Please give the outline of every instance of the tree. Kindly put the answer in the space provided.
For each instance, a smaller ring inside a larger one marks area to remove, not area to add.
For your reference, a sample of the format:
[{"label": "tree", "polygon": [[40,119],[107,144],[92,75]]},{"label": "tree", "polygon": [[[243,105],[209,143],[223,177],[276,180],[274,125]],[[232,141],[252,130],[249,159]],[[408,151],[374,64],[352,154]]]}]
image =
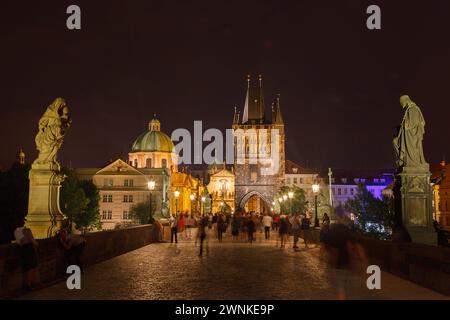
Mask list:
[{"label": "tree", "polygon": [[10,243],[14,238],[13,233],[17,223],[27,215],[28,211],[28,205],[29,183],[28,175],[31,166],[27,164],[22,164],[15,162],[11,167],[11,168],[4,172],[0,172],[0,244],[5,243]]},{"label": "tree", "polygon": [[368,235],[381,239],[385,239],[389,238],[394,222],[394,218],[395,216],[392,201],[389,197],[384,197],[381,199],[374,197],[364,184],[359,184],[354,198],[347,201],[345,205],[345,210],[354,214],[356,218],[356,227],[359,228],[362,233]]},{"label": "tree", "polygon": [[280,188],[280,189],[275,199],[282,197],[289,194],[289,192],[293,192],[293,196],[292,199],[288,199],[280,204],[282,211],[289,212],[289,213],[304,212],[306,208],[306,203],[307,203],[305,194],[304,190],[296,186],[292,187],[284,186]]},{"label": "tree", "polygon": [[81,181],[79,180],[75,171],[71,169],[63,169],[63,173],[67,176],[62,185],[60,195],[60,205],[61,209],[67,218],[71,228],[74,223],[77,229],[81,230],[85,230],[90,227],[100,228],[99,199],[99,192],[95,185],[89,181]]},{"label": "tree", "polygon": [[149,203],[145,202],[141,202],[132,206],[129,213],[131,218],[132,219],[140,223],[141,224],[147,224],[152,222],[153,220],[153,213],[154,212],[150,213],[150,207]]}]

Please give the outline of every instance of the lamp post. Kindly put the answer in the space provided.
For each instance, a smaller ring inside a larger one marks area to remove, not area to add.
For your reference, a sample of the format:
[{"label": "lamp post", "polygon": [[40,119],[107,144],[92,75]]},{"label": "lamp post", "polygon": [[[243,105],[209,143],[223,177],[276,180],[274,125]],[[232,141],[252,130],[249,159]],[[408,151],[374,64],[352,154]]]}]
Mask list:
[{"label": "lamp post", "polygon": [[317,204],[317,200],[318,194],[320,190],[320,187],[318,183],[314,183],[312,186],[312,190],[314,194],[315,204],[315,213],[314,228],[319,227],[318,211]]},{"label": "lamp post", "polygon": [[204,196],[201,197],[202,205],[202,216],[204,216],[204,207],[206,199],[206,197]]},{"label": "lamp post", "polygon": [[288,192],[288,196],[290,203],[289,201],[290,207],[290,211],[291,215],[293,214],[292,209],[292,200],[294,196],[294,192],[290,191]]},{"label": "lamp post", "polygon": [[152,217],[152,192],[155,188],[155,181],[153,180],[149,180],[147,183],[147,187],[149,191],[149,224]]},{"label": "lamp post", "polygon": [[193,194],[190,195],[191,205],[191,216],[193,212],[193,202],[195,198],[195,195]]},{"label": "lamp post", "polygon": [[174,193],[175,198],[176,212],[176,216],[178,216],[178,198],[180,194],[180,193],[177,189]]}]

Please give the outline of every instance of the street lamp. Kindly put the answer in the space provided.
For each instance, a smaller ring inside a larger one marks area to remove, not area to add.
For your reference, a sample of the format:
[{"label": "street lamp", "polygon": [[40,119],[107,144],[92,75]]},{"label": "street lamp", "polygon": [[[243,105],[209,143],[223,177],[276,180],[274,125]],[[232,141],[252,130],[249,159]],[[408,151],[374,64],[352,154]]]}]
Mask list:
[{"label": "street lamp", "polygon": [[204,216],[204,207],[206,199],[206,197],[204,196],[201,197],[202,205],[202,216]]},{"label": "street lamp", "polygon": [[149,209],[150,213],[149,218],[149,223],[152,216],[152,193],[151,191],[155,189],[155,181],[153,180],[149,180],[147,183],[147,187],[149,191]]},{"label": "street lamp", "polygon": [[318,211],[317,206],[317,200],[318,194],[320,190],[320,185],[316,183],[315,182],[312,186],[312,190],[314,194],[315,204],[315,213],[314,228],[319,227]]},{"label": "street lamp", "polygon": [[294,196],[294,192],[290,191],[288,192],[288,196],[290,203],[290,211],[291,215],[293,214],[292,209],[292,200]]},{"label": "street lamp", "polygon": [[174,193],[175,198],[176,212],[176,217],[178,214],[178,198],[180,194],[180,193],[177,189]]},{"label": "street lamp", "polygon": [[195,198],[195,195],[193,194],[190,195],[191,205],[191,215],[193,212],[193,202]]}]

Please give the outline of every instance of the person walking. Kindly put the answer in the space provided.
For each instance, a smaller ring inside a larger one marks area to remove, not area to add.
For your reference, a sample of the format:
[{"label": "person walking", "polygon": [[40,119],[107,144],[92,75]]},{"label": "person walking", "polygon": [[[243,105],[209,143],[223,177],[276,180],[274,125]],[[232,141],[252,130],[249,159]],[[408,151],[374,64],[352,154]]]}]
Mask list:
[{"label": "person walking", "polygon": [[270,236],[270,231],[272,227],[272,223],[273,221],[272,217],[268,214],[266,214],[262,219],[262,223],[264,227],[265,235],[265,239],[268,240],[269,240]]},{"label": "person walking", "polygon": [[324,213],[322,220],[322,225],[320,231],[320,241],[323,242],[325,237],[328,232],[330,228],[330,219],[327,213]]},{"label": "person walking", "polygon": [[293,249],[298,249],[298,248],[297,244],[300,236],[301,228],[301,223],[299,214],[298,213],[293,216],[291,222],[291,229],[293,237]]},{"label": "person walking", "polygon": [[192,228],[194,228],[195,222],[193,215],[192,213],[191,215],[187,215],[186,220],[186,229],[185,234],[187,239],[191,239],[192,237]]},{"label": "person walking", "polygon": [[219,242],[222,242],[223,234],[225,231],[225,224],[226,226],[225,218],[223,214],[219,214],[217,220],[217,234]]},{"label": "person walking", "polygon": [[41,287],[41,282],[40,284],[38,265],[39,267],[38,256],[38,250],[37,252],[38,242],[34,238],[31,229],[25,227],[25,219],[19,222],[14,232],[14,236],[17,244],[19,245],[19,249],[21,257],[22,265],[22,269],[25,273],[24,280],[24,286],[23,284],[25,290],[32,290],[37,287]]},{"label": "person walking", "polygon": [[277,214],[275,214],[273,218],[273,221],[272,230],[277,231],[278,231],[279,224],[280,220],[280,216]]},{"label": "person walking", "polygon": [[254,219],[251,218],[253,217],[249,217],[247,221],[246,227],[247,229],[248,239],[248,243],[249,241],[251,245],[252,244],[255,230],[255,224]]},{"label": "person walking", "polygon": [[309,215],[304,215],[301,220],[301,228],[303,232],[303,236],[305,245],[305,248],[308,248],[308,243],[310,240],[310,226],[311,222],[308,216]]},{"label": "person walking", "polygon": [[176,243],[177,243],[178,223],[178,217],[172,214],[169,221],[170,222],[171,234],[171,243],[173,243],[175,239],[175,244]]},{"label": "person walking", "polygon": [[232,240],[237,240],[239,235],[239,231],[241,222],[241,219],[239,213],[235,213],[231,221],[231,226]]},{"label": "person walking", "polygon": [[280,216],[279,232],[280,248],[284,248],[287,240],[287,236],[289,228],[289,224],[286,216]]},{"label": "person walking", "polygon": [[198,227],[198,232],[197,237],[200,241],[200,246],[199,257],[202,257],[203,255],[204,242],[206,238],[207,234],[206,233],[206,229],[208,225],[208,217],[202,217],[199,222]]}]

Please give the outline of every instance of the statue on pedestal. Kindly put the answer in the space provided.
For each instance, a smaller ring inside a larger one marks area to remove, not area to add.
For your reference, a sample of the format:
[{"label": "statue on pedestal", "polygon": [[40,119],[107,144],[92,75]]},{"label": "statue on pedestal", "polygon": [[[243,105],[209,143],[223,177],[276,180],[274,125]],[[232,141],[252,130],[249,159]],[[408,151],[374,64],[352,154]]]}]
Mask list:
[{"label": "statue on pedestal", "polygon": [[425,131],[425,121],[422,113],[419,107],[406,95],[400,97],[400,104],[405,112],[401,124],[397,129],[397,133],[393,140],[393,144],[396,157],[396,172],[394,188],[394,195],[396,218],[396,225],[393,231],[393,239],[400,241],[410,241],[431,244],[436,244],[437,238],[432,226],[432,191],[430,183],[430,176],[429,165],[425,160],[423,150],[423,138]]},{"label": "statue on pedestal", "polygon": [[36,238],[47,238],[53,236],[57,230],[61,225],[64,216],[60,210],[59,203],[60,187],[64,177],[60,172],[60,165],[57,161],[57,152],[61,147],[65,136],[71,125],[71,120],[69,116],[69,110],[64,99],[57,97],[47,109],[39,121],[38,132],[35,138],[36,146],[39,153],[37,158],[33,163],[29,175],[30,185],[27,224],[32,230]]},{"label": "statue on pedestal", "polygon": [[405,95],[400,98],[400,104],[404,110],[404,114],[402,122],[398,129],[397,136],[393,138],[393,143],[396,156],[396,161],[397,169],[404,167],[427,167],[428,165],[424,159],[423,148],[423,138],[425,131],[425,120],[419,107],[406,95]]},{"label": "statue on pedestal", "polygon": [[57,152],[61,148],[64,137],[71,125],[72,121],[69,116],[69,110],[64,99],[60,98],[56,98],[52,104],[47,109],[39,121],[39,130],[35,139],[36,147],[39,152],[38,158],[33,162],[36,164],[54,164],[59,165],[56,159]]}]

